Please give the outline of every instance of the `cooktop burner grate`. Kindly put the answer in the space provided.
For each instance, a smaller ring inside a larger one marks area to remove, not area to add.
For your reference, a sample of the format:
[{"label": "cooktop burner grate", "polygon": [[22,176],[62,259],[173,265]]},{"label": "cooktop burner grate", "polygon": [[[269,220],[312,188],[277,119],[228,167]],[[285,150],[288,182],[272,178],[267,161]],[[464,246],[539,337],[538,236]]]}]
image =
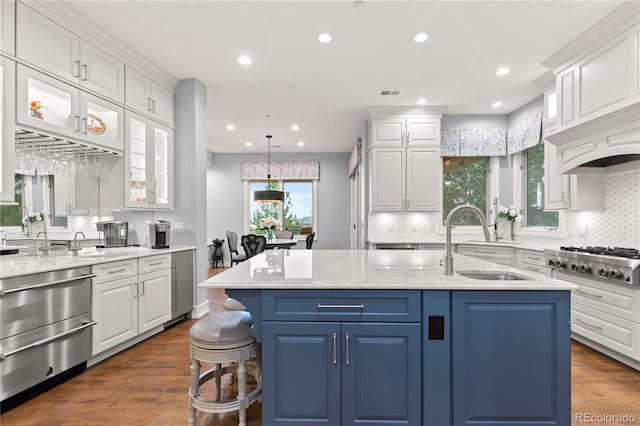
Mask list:
[{"label": "cooktop burner grate", "polygon": [[597,255],[601,255],[617,257],[621,257],[635,259],[640,259],[640,250],[633,248],[615,247],[593,246],[580,247],[568,246],[561,246],[559,250],[564,251],[586,253]]}]

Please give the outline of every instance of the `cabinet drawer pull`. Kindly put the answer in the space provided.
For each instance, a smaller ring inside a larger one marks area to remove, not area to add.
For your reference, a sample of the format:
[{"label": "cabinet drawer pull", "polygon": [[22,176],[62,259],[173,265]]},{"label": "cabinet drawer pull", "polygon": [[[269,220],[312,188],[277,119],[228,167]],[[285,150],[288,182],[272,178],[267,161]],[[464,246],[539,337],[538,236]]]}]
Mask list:
[{"label": "cabinet drawer pull", "polygon": [[333,333],[333,365],[335,366],[337,363],[337,334],[335,333]]},{"label": "cabinet drawer pull", "polygon": [[356,305],[330,305],[318,303],[317,308],[320,309],[365,309],[365,307],[363,303]]},{"label": "cabinet drawer pull", "polygon": [[156,266],[164,264],[164,261],[160,261],[158,262],[154,262],[149,264],[149,266]]},{"label": "cabinet drawer pull", "polygon": [[31,285],[15,288],[4,290],[0,290],[0,297],[5,296],[3,295],[29,290],[42,288],[75,281],[84,279],[93,278],[98,275],[92,273],[90,274],[85,274],[75,277],[52,281],[40,284]]},{"label": "cabinet drawer pull", "polygon": [[348,332],[347,334],[346,332],[345,337],[346,355],[345,364],[348,365],[350,364],[349,344],[350,338]]},{"label": "cabinet drawer pull", "polygon": [[586,292],[580,289],[577,289],[576,292],[592,297],[600,299],[602,299],[602,295],[593,294],[589,292]]},{"label": "cabinet drawer pull", "polygon": [[495,251],[489,250],[483,250],[478,249],[474,250],[475,253],[490,254],[495,254]]},{"label": "cabinet drawer pull", "polygon": [[584,325],[597,330],[602,330],[602,327],[593,325],[588,323],[584,321],[579,318],[577,318],[576,321]]},{"label": "cabinet drawer pull", "polygon": [[125,272],[127,271],[127,268],[122,268],[120,269],[108,271],[108,274],[113,274]]}]

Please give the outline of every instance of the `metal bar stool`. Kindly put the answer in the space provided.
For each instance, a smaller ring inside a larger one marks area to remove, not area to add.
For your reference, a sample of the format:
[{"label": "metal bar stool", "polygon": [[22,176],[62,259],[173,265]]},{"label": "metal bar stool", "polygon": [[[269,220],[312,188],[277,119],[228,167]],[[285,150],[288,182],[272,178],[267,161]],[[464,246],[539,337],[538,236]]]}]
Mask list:
[{"label": "metal bar stool", "polygon": [[[190,329],[190,348],[191,360],[190,412],[189,425],[195,425],[196,415],[196,410],[209,413],[221,413],[239,410],[239,426],[246,426],[246,410],[251,404],[260,399],[262,390],[261,385],[260,345],[250,333],[250,329],[253,324],[250,313],[243,310],[233,310],[229,311],[211,314],[197,321]],[[229,400],[221,400],[221,391],[220,387],[222,375],[232,373],[236,375],[237,385],[237,398]],[[215,380],[216,400],[203,399],[200,395],[200,387],[211,379]],[[256,388],[247,393],[247,374],[255,377],[257,384]],[[200,375],[201,362],[212,363],[214,368]],[[255,359],[255,364],[246,364],[251,358]],[[225,303],[225,309],[231,308],[230,303]],[[228,301],[233,303],[233,298]]]}]

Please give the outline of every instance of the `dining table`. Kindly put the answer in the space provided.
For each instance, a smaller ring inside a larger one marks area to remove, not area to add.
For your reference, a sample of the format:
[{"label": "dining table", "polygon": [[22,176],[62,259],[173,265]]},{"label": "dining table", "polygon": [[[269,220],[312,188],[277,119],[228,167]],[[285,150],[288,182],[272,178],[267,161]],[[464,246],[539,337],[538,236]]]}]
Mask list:
[{"label": "dining table", "polygon": [[279,248],[288,249],[296,245],[298,240],[294,239],[274,239],[276,238],[266,242],[265,249],[272,249]]}]

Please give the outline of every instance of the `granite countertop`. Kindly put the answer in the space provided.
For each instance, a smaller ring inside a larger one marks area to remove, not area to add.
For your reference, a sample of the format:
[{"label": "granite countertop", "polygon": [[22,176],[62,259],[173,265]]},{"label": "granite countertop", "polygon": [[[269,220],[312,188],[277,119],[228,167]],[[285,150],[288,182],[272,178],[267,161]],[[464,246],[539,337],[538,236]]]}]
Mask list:
[{"label": "granite countertop", "polygon": [[203,288],[244,289],[430,289],[463,290],[572,290],[576,286],[567,282],[461,255],[454,255],[454,271],[509,271],[528,280],[498,281],[471,279],[456,274],[445,276],[440,262],[444,257],[444,250],[400,250],[273,250],[262,253],[198,284]]},{"label": "granite countertop", "polygon": [[175,246],[165,249],[150,249],[143,247],[103,248],[83,248],[75,258],[66,250],[54,250],[47,256],[31,253],[0,256],[0,278],[6,278],[35,273],[72,268],[110,262],[150,256],[195,249],[195,246]]}]

